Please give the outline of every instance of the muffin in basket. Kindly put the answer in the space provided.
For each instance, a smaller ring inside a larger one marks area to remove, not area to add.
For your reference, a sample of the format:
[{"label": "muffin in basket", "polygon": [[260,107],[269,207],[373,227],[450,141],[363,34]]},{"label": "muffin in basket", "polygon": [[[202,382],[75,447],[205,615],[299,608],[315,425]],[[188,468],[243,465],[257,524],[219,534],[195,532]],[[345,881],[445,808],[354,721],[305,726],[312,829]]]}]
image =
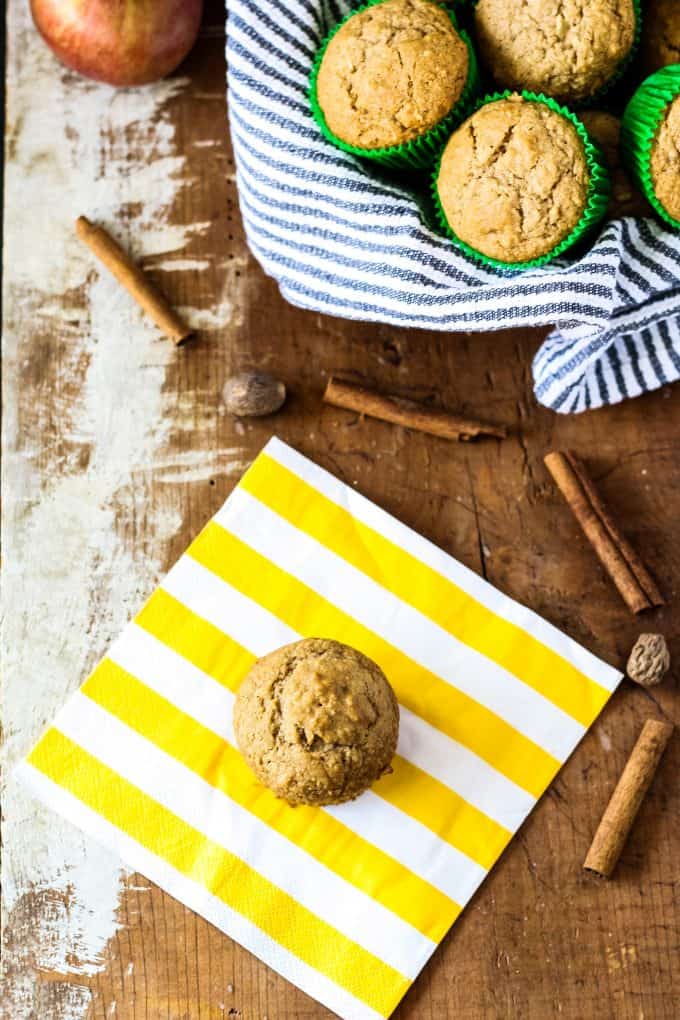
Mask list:
[{"label": "muffin in basket", "polygon": [[464,34],[459,31],[452,13],[431,0],[378,0],[349,15],[328,37],[317,56],[312,75],[310,95],[314,114],[326,137],[349,152],[395,165],[420,166],[432,161],[436,148],[467,111],[478,78],[473,50]]},{"label": "muffin in basket", "polygon": [[622,130],[625,157],[632,172],[648,200],[662,219],[673,228],[680,229],[680,63],[667,66],[654,73],[637,90],[624,112]]},{"label": "muffin in basket", "polygon": [[668,106],[652,146],[650,163],[652,183],[656,197],[669,215],[676,223],[680,223],[680,94]]},{"label": "muffin in basket", "polygon": [[575,103],[589,100],[623,73],[634,51],[640,20],[637,0],[531,0],[479,0],[475,10],[476,37],[481,57],[500,86],[543,93],[565,103]]},{"label": "muffin in basket", "polygon": [[575,243],[605,214],[609,193],[608,178],[596,148],[575,116],[549,99],[529,93],[506,93],[489,99],[453,133],[442,155],[434,184],[434,195],[444,230],[461,248],[481,262],[501,267],[520,268],[546,263]]}]

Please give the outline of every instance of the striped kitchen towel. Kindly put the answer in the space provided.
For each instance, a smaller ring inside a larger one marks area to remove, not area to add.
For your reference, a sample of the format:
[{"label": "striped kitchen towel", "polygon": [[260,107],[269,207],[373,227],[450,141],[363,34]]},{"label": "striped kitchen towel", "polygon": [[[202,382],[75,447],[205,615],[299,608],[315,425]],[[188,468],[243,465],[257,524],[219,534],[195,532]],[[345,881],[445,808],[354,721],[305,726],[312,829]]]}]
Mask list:
[{"label": "striped kitchen towel", "polygon": [[307,97],[308,79],[314,55],[327,30],[353,6],[344,0],[227,0],[228,101],[241,211],[250,248],[266,272],[278,281],[283,296],[294,304],[331,315],[411,327],[452,331],[547,325],[557,326],[536,355],[533,367],[537,400],[559,412],[575,412],[623,400],[680,378],[680,236],[650,219],[622,219],[607,223],[591,250],[576,259],[521,275],[479,267],[435,232],[433,213],[424,185],[415,190],[393,177],[334,148],[322,136],[312,118]]},{"label": "striped kitchen towel", "polygon": [[[620,679],[618,672],[283,443],[273,439],[30,754],[19,770],[36,794],[77,825],[118,852],[125,862],[202,915],[299,987],[347,1020],[388,1017],[529,812],[607,701]],[[352,803],[327,808],[289,807],[258,783],[235,747],[232,720],[233,696],[255,658],[303,636],[331,637],[352,645],[380,663],[400,699],[400,736],[393,772]]]}]

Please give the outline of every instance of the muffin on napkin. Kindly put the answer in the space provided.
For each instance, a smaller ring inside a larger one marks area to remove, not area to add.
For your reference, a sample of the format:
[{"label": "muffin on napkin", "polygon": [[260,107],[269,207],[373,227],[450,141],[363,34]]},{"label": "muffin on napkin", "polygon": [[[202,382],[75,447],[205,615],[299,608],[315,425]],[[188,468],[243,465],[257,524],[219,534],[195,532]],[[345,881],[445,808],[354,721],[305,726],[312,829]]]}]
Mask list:
[{"label": "muffin on napkin", "polygon": [[234,727],[240,750],[259,779],[287,802],[320,805],[340,803],[355,798],[388,770],[396,749],[399,725],[398,702],[382,670],[374,662],[350,646],[332,640],[310,638],[282,647],[257,661],[240,687],[234,709]]}]

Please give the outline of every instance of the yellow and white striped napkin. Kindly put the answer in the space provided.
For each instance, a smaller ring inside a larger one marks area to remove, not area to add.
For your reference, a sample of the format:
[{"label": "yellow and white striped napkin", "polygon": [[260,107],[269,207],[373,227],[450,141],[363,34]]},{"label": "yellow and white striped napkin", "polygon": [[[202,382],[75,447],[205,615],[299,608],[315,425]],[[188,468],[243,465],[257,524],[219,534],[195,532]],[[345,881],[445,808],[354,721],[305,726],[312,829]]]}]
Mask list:
[{"label": "yellow and white striped napkin", "polygon": [[[19,768],[36,794],[174,896],[194,909],[306,992],[348,1020],[388,1017],[515,832],[617,686],[620,674],[279,440],[272,439],[223,506],[195,540]],[[354,645],[381,665],[401,702],[401,730],[394,771],[353,803],[327,808],[289,807],[257,783],[235,747],[232,725],[234,694],[255,658],[297,638],[314,634]]]}]

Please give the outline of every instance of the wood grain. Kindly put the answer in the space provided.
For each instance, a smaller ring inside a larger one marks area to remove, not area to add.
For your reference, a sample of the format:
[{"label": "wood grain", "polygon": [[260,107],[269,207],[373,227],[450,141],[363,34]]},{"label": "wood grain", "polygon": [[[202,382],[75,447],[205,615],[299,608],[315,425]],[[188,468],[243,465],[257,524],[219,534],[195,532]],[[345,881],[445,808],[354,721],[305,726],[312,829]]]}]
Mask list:
[{"label": "wood grain", "polygon": [[[173,129],[168,153],[181,177],[163,221],[184,240],[169,253],[159,249],[142,210],[119,191],[108,223],[198,328],[197,340],[177,351],[127,316],[120,327],[143,330],[134,339],[146,355],[128,371],[145,374],[161,435],[142,450],[130,450],[127,476],[114,478],[104,505],[87,503],[88,486],[109,484],[99,470],[98,447],[64,429],[68,409],[83,400],[91,358],[88,312],[105,298],[88,283],[48,300],[18,284],[5,297],[11,328],[5,354],[5,392],[17,395],[17,415],[4,421],[5,489],[16,506],[12,535],[27,539],[31,507],[66,481],[85,508],[75,523],[98,538],[97,521],[117,535],[103,562],[94,560],[89,623],[60,605],[81,575],[60,558],[61,581],[39,565],[29,564],[53,598],[38,610],[54,615],[67,649],[59,651],[60,691],[49,685],[50,655],[22,658],[25,694],[37,708],[12,712],[11,754],[20,755],[105,648],[111,637],[231,491],[241,471],[274,432],[496,584],[620,667],[640,631],[600,567],[541,463],[547,450],[565,447],[586,456],[600,490],[668,596],[669,605],[645,617],[645,628],[666,634],[675,663],[680,661],[680,460],[677,455],[680,390],[668,389],[601,412],[562,419],[535,405],[529,367],[541,335],[524,331],[479,336],[430,334],[335,320],[291,308],[248,255],[239,221],[231,151],[225,133],[222,6],[211,3],[198,47],[180,72],[182,82],[158,113]],[[608,797],[644,719],[652,715],[680,723],[677,669],[653,693],[625,684],[521,830],[397,1012],[398,1020],[590,1020],[676,1020],[680,998],[678,860],[680,848],[679,741],[671,742],[618,866],[616,883],[600,884],[580,867]],[[0,1011],[7,1019],[93,1020],[322,1020],[330,1014],[141,876],[124,875],[109,938],[96,960],[82,960],[76,948],[54,968],[48,945],[53,917],[68,926],[85,894],[82,882],[69,894],[38,887],[22,864],[39,840],[61,840],[59,822],[33,808],[5,845],[17,891],[5,928],[6,991]],[[502,443],[451,444],[322,405],[323,386],[332,373],[420,399],[435,395],[442,404],[509,424],[510,437]],[[229,374],[257,367],[284,379],[291,397],[276,419],[238,423],[222,412],[220,393]],[[100,159],[137,167],[147,134],[117,119],[106,136]],[[34,119],[10,123],[8,158],[19,161]],[[70,202],[67,180],[55,175],[52,202]],[[122,599],[117,578],[135,564],[134,582]],[[85,844],[81,861],[111,867]],[[21,603],[26,636],[37,608]],[[61,255],[52,251],[35,254],[37,267]],[[31,474],[19,470],[21,449],[30,455]],[[27,598],[13,573],[13,599]],[[95,907],[97,884],[93,880],[86,909]],[[7,688],[19,699],[19,680]]]}]

